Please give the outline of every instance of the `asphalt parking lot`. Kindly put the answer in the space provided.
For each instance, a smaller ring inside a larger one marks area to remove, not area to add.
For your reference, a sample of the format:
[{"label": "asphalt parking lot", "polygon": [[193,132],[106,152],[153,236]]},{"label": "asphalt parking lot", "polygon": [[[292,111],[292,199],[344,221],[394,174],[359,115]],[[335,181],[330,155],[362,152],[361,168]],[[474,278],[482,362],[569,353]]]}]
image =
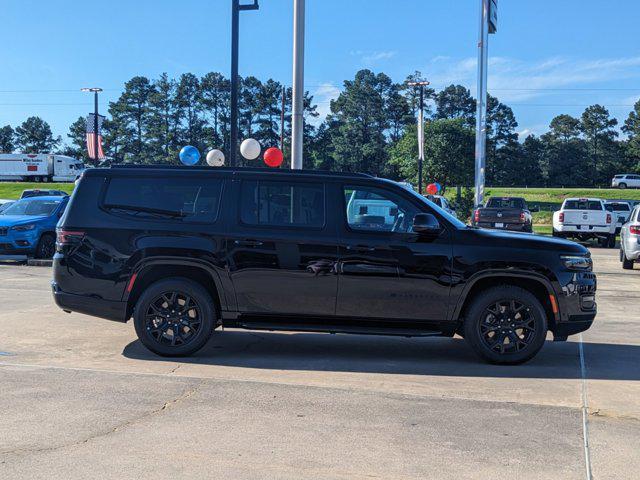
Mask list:
[{"label": "asphalt parking lot", "polygon": [[579,335],[566,343],[547,343],[535,360],[518,367],[500,367],[479,363],[461,339],[410,339],[338,335],[263,333],[228,330],[218,333],[196,357],[175,362],[150,355],[136,339],[131,323],[125,325],[58,311],[49,295],[50,268],[0,265],[0,381],[0,478],[15,479],[89,478],[146,479],[206,478],[225,479],[375,478],[458,479],[585,479],[588,462],[596,479],[638,478],[640,455],[640,269],[622,271],[616,250],[592,249],[596,271],[599,276],[599,315],[595,325],[582,336],[583,362]]}]

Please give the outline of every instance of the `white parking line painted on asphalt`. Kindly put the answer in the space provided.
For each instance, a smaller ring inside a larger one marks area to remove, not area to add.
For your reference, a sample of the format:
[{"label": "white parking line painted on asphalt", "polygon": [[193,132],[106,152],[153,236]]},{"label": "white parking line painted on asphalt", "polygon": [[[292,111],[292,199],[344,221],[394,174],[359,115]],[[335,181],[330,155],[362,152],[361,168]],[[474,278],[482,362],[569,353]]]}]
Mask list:
[{"label": "white parking line painted on asphalt", "polygon": [[587,395],[586,372],[585,360],[584,356],[583,337],[582,333],[580,333],[579,350],[581,374],[582,415],[583,445],[584,451],[586,480],[592,480],[592,474],[590,452],[589,441],[588,418],[588,400]]}]

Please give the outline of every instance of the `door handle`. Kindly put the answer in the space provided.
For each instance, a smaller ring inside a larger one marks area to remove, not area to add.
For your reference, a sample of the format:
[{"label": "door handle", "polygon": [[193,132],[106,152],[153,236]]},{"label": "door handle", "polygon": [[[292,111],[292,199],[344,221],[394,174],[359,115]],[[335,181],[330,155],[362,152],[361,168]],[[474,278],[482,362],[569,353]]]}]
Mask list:
[{"label": "door handle", "polygon": [[255,247],[262,246],[263,242],[255,240],[235,240],[234,243],[237,246]]},{"label": "door handle", "polygon": [[350,251],[361,252],[371,252],[375,251],[375,247],[366,246],[362,245],[348,245],[347,244],[346,249]]}]

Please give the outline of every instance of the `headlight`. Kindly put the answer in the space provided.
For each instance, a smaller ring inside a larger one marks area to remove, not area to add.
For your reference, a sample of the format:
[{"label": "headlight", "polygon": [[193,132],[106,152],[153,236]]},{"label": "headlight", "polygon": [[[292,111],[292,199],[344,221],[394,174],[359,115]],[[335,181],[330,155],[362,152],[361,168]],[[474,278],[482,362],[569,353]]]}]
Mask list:
[{"label": "headlight", "polygon": [[567,269],[572,270],[592,270],[592,258],[585,256],[561,256],[561,260]]},{"label": "headlight", "polygon": [[12,227],[12,230],[17,231],[29,231],[35,229],[36,225],[34,224],[26,224],[24,225],[20,225]]}]

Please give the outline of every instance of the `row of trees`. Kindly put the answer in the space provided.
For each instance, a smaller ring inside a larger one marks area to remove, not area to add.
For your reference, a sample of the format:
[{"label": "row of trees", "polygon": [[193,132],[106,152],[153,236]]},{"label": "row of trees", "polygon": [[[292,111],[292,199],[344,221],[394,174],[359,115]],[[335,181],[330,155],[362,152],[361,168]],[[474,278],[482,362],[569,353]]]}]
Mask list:
[{"label": "row of trees", "polygon": [[[588,106],[579,118],[564,114],[555,117],[544,135],[519,139],[516,131],[518,124],[511,108],[489,94],[487,120],[487,181],[488,185],[567,186],[604,185],[615,173],[640,171],[640,100],[621,127],[627,138],[618,138],[617,122],[602,105]],[[416,91],[382,73],[360,70],[352,80],[345,81],[340,95],[330,103],[330,114],[320,123],[310,121],[319,115],[313,97],[307,93],[305,97],[305,167],[360,172],[417,182],[417,161],[416,122],[418,101]],[[230,83],[222,74],[213,72],[200,78],[190,73],[171,80],[165,73],[153,81],[140,75],[127,81],[118,100],[109,104],[107,119],[104,124],[105,152],[116,162],[155,163],[176,163],[178,150],[185,145],[194,145],[202,152],[219,147],[228,155],[230,122]],[[468,89],[460,85],[451,85],[438,92],[427,89],[428,106],[425,135],[425,179],[447,185],[469,185],[473,184],[475,101]],[[263,82],[253,76],[241,79],[239,120],[240,138],[255,137],[265,147],[278,145],[282,133],[285,139],[285,156],[289,155],[291,89],[271,79]],[[69,127],[69,144],[63,145],[60,138],[54,138],[48,125],[39,117],[31,117],[16,129],[6,126],[0,129],[0,150],[32,152],[56,150],[86,159],[84,117],[80,118]],[[280,125],[283,94],[284,98],[284,132]],[[421,80],[421,73],[415,72],[407,80]]]}]

